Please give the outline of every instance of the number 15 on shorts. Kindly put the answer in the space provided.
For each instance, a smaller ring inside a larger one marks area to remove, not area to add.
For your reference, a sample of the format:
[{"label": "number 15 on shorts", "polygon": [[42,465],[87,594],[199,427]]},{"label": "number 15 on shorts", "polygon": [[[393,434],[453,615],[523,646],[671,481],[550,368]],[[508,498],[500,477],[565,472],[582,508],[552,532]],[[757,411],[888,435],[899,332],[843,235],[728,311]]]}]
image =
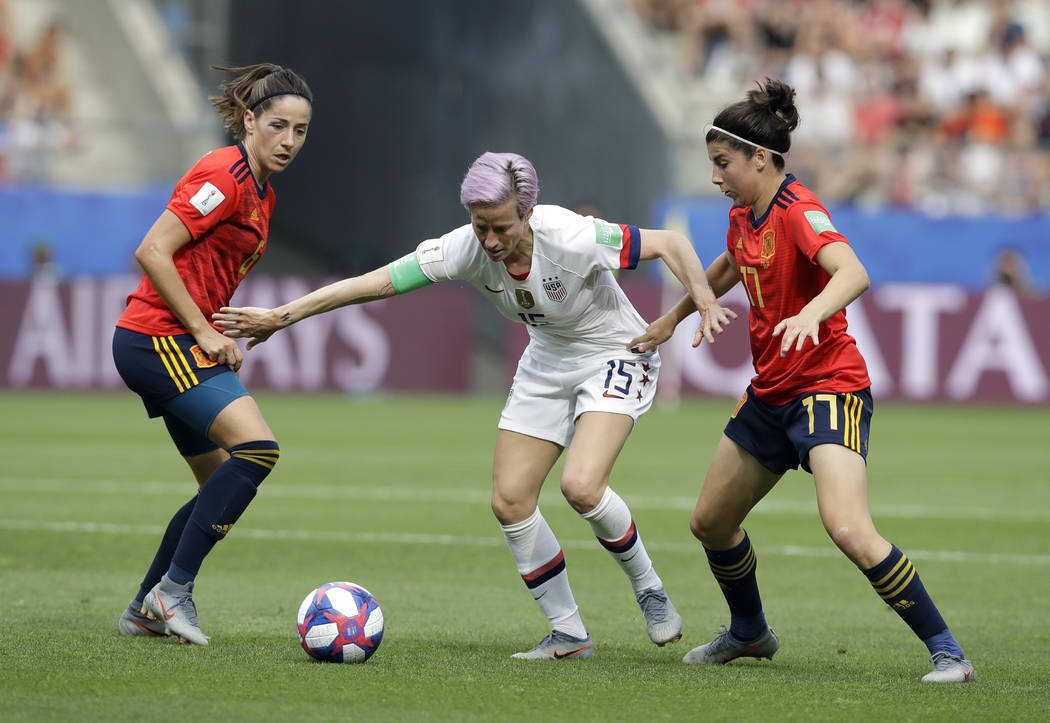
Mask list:
[{"label": "number 15 on shorts", "polygon": [[[609,368],[605,379],[603,396],[609,398],[626,398],[631,389],[631,385],[634,380],[633,373],[636,363],[628,360],[610,360],[606,362]],[[625,369],[630,366],[630,370]]]},{"label": "number 15 on shorts", "polygon": [[637,361],[618,359],[606,361],[608,368],[604,383],[603,397],[627,399],[634,395],[639,402],[648,396],[656,379],[656,367],[648,361]]}]

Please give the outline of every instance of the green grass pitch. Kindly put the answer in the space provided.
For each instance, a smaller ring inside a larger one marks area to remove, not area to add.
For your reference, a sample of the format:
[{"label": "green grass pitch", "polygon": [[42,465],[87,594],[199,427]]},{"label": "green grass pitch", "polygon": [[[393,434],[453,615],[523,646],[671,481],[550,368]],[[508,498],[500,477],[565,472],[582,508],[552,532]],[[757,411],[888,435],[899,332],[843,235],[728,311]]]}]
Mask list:
[{"label": "green grass pitch", "polygon": [[[511,661],[509,654],[532,646],[548,627],[519,578],[488,506],[492,447],[501,400],[492,397],[267,395],[257,397],[283,449],[280,463],[240,522],[205,562],[194,593],[209,648],[117,635],[116,618],[132,596],[172,512],[193,493],[191,478],[158,420],[149,422],[133,394],[5,393],[0,396],[0,705],[5,720],[616,720],[1046,720],[1050,706],[1050,426],[1045,408],[878,404],[871,437],[870,496],[878,529],[908,553],[979,674],[974,686],[923,686],[918,680],[929,668],[925,648],[827,539],[817,516],[810,477],[790,472],[748,520],[766,612],[783,643],[775,659],[709,667],[683,666],[681,656],[729,621],[724,602],[687,525],[710,455],[734,400],[687,401],[674,412],[655,409],[643,418],[614,470],[613,485],[628,502],[660,575],[686,621],[683,641],[661,649],[651,644],[625,577],[559,495],[555,469],[540,502],[565,551],[571,583],[597,649],[594,660],[557,663]],[[359,582],[377,595],[388,625],[377,655],[363,665],[317,665],[298,646],[293,618],[301,598],[315,586],[338,578]]]}]

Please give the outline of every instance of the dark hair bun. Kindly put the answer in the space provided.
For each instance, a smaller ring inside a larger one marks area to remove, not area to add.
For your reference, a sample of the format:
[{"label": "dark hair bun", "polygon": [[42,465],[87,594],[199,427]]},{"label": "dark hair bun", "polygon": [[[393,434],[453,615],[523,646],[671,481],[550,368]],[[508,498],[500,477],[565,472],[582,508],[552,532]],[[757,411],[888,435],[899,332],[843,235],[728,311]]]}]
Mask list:
[{"label": "dark hair bun", "polygon": [[795,91],[791,86],[781,80],[766,78],[765,82],[759,85],[759,88],[748,92],[747,97],[754,104],[766,108],[771,115],[775,118],[778,129],[789,133],[797,127],[799,122],[799,116],[798,111],[794,103]]}]

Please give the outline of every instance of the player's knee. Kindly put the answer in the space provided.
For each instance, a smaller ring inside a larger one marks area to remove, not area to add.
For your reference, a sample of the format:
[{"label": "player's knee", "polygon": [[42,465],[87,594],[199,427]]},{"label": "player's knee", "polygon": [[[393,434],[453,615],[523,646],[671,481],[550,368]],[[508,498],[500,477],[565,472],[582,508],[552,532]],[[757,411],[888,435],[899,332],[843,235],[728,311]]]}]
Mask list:
[{"label": "player's knee", "polygon": [[501,524],[510,524],[507,520],[511,519],[513,509],[513,505],[506,499],[494,492],[491,499],[491,508],[494,515]]},{"label": "player's knee", "polygon": [[592,510],[601,502],[604,491],[604,487],[600,482],[581,474],[564,471],[561,481],[561,491],[567,502],[578,512],[583,514]]},{"label": "player's knee", "polygon": [[234,446],[228,449],[231,459],[237,460],[247,477],[258,487],[274,468],[280,456],[280,451],[277,442],[273,440],[260,440]]},{"label": "player's knee", "polygon": [[852,560],[858,560],[862,555],[865,541],[863,535],[859,534],[856,528],[847,524],[837,524],[830,526],[826,526],[826,530],[834,543],[844,554]]},{"label": "player's knee", "polygon": [[515,524],[529,518],[536,511],[536,507],[535,503],[525,502],[511,502],[504,500],[498,500],[494,498],[492,502],[492,511],[498,522],[503,526]]},{"label": "player's knee", "polygon": [[719,516],[708,513],[704,510],[694,510],[690,520],[690,531],[696,539],[705,544],[721,549],[721,545],[727,537],[731,537],[732,531],[720,520]]},{"label": "player's knee", "polygon": [[501,525],[513,524],[529,517],[535,509],[535,500],[518,499],[511,495],[504,494],[498,484],[494,484],[491,500],[491,508],[494,515]]},{"label": "player's knee", "polygon": [[694,512],[690,518],[689,525],[692,535],[698,540],[702,542],[710,533],[709,526],[706,520]]}]

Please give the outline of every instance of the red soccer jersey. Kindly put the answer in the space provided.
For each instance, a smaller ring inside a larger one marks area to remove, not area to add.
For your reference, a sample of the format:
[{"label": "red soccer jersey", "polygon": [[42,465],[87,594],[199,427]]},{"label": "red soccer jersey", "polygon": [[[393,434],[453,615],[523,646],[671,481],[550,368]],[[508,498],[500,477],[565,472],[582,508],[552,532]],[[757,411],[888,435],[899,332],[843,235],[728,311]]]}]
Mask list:
[{"label": "red soccer jersey", "polygon": [[827,211],[814,194],[789,174],[763,217],[755,220],[751,207],[734,206],[731,210],[727,241],[750,301],[749,334],[756,376],[751,381],[757,397],[768,404],[780,406],[806,391],[851,392],[870,386],[865,362],[847,328],[845,309],[820,324],[818,346],[807,340],[801,352],[791,350],[782,359],[779,352],[781,339],[771,334],[781,320],[795,315],[825,287],[830,277],[814,260],[819,250],[830,242],[849,242],[832,225]]},{"label": "red soccer jersey", "polygon": [[[183,282],[192,298],[207,319],[222,306],[227,305],[241,280],[265,251],[269,223],[275,200],[273,191],[268,182],[260,190],[251,172],[243,146],[239,144],[212,151],[199,160],[177,183],[167,206],[189,230],[192,240],[175,252],[173,260]],[[127,300],[127,306],[116,326],[151,335],[188,333],[144,274],[140,284]]]}]

